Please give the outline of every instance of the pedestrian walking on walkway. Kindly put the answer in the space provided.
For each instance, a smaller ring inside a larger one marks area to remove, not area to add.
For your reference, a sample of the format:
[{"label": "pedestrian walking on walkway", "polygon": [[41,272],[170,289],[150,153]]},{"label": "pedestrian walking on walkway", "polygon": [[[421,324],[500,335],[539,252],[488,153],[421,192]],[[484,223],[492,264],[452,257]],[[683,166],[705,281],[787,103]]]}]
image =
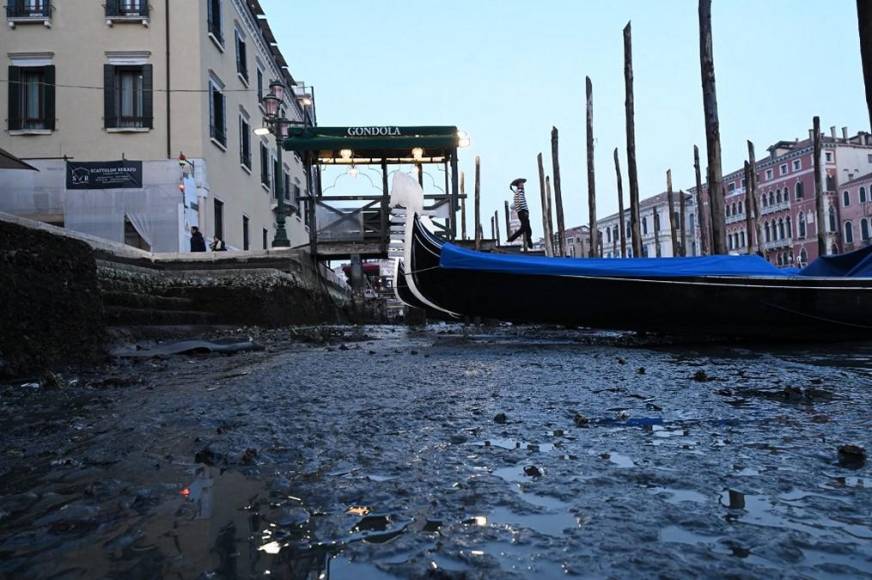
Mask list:
[{"label": "pedestrian walking on walkway", "polygon": [[205,240],[202,234],[197,226],[192,226],[191,231],[190,248],[191,252],[206,252],[206,245]]},{"label": "pedestrian walking on walkway", "polygon": [[529,211],[524,191],[524,185],[527,179],[519,178],[511,182],[510,189],[514,194],[514,208],[521,223],[520,229],[511,235],[506,242],[511,242],[523,234],[523,244],[529,248],[533,248],[532,239],[532,232],[529,220]]}]

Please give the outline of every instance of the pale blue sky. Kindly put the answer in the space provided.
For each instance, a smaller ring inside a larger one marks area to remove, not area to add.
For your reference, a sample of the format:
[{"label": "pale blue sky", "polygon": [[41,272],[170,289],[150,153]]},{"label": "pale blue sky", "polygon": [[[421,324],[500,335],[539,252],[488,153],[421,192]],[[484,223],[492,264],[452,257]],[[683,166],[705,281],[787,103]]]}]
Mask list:
[{"label": "pale blue sky", "polygon": [[[510,195],[506,186],[515,177],[526,176],[535,232],[541,231],[535,154],[543,151],[550,174],[550,129],[555,124],[561,133],[561,169],[567,226],[587,223],[584,78],[590,76],[594,85],[597,193],[600,218],[617,210],[612,149],[619,146],[627,200],[626,175],[622,29],[629,19],[633,26],[637,151],[641,196],[650,196],[665,189],[665,171],[671,167],[676,189],[693,186],[692,146],[698,143],[705,160],[704,126],[698,57],[697,1],[693,0],[499,0],[447,0],[424,3],[393,0],[338,0],[307,2],[261,0],[294,77],[315,85],[320,125],[456,125],[471,133],[472,147],[461,151],[461,166],[471,183],[474,155],[482,157],[482,215],[491,215]],[[714,51],[725,172],[742,167],[748,138],[756,143],[759,158],[773,141],[806,137],[813,115],[820,115],[823,128],[848,126],[852,133],[868,127],[861,72],[854,0],[713,0]]]}]

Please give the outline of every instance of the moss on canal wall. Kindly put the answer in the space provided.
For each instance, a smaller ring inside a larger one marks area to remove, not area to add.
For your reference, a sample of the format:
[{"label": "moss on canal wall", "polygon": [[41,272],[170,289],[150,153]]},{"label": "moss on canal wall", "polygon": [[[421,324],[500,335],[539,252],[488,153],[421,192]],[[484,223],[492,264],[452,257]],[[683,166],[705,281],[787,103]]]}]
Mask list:
[{"label": "moss on canal wall", "polygon": [[103,354],[104,332],[103,306],[98,286],[96,264],[92,249],[84,242],[57,236],[50,232],[0,220],[0,375],[20,374],[65,363],[94,361]]}]

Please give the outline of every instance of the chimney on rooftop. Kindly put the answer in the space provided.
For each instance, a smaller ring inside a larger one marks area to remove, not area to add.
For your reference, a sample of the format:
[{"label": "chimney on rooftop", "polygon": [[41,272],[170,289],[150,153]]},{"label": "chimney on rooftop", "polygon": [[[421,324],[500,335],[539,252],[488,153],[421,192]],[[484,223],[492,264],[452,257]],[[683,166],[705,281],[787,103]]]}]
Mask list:
[{"label": "chimney on rooftop", "polygon": [[831,138],[835,141],[837,136],[836,133],[836,128],[835,126],[831,126],[830,128],[830,132]]},{"label": "chimney on rooftop", "polygon": [[844,126],[842,128],[842,136],[844,141],[847,142],[848,138],[848,127]]},{"label": "chimney on rooftop", "polygon": [[814,129],[809,129],[808,132],[808,136],[810,141],[812,141],[814,138]]}]

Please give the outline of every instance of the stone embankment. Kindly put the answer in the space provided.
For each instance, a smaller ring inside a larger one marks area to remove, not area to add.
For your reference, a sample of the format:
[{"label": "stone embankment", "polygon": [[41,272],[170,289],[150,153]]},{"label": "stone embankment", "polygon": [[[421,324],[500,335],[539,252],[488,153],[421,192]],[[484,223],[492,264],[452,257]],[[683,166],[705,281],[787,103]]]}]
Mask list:
[{"label": "stone embankment", "polygon": [[0,375],[18,375],[65,364],[94,362],[102,357],[111,327],[144,328],[215,325],[256,325],[269,327],[345,320],[350,306],[349,291],[329,270],[313,262],[305,251],[283,250],[252,253],[156,254],[0,213],[0,355]]}]

